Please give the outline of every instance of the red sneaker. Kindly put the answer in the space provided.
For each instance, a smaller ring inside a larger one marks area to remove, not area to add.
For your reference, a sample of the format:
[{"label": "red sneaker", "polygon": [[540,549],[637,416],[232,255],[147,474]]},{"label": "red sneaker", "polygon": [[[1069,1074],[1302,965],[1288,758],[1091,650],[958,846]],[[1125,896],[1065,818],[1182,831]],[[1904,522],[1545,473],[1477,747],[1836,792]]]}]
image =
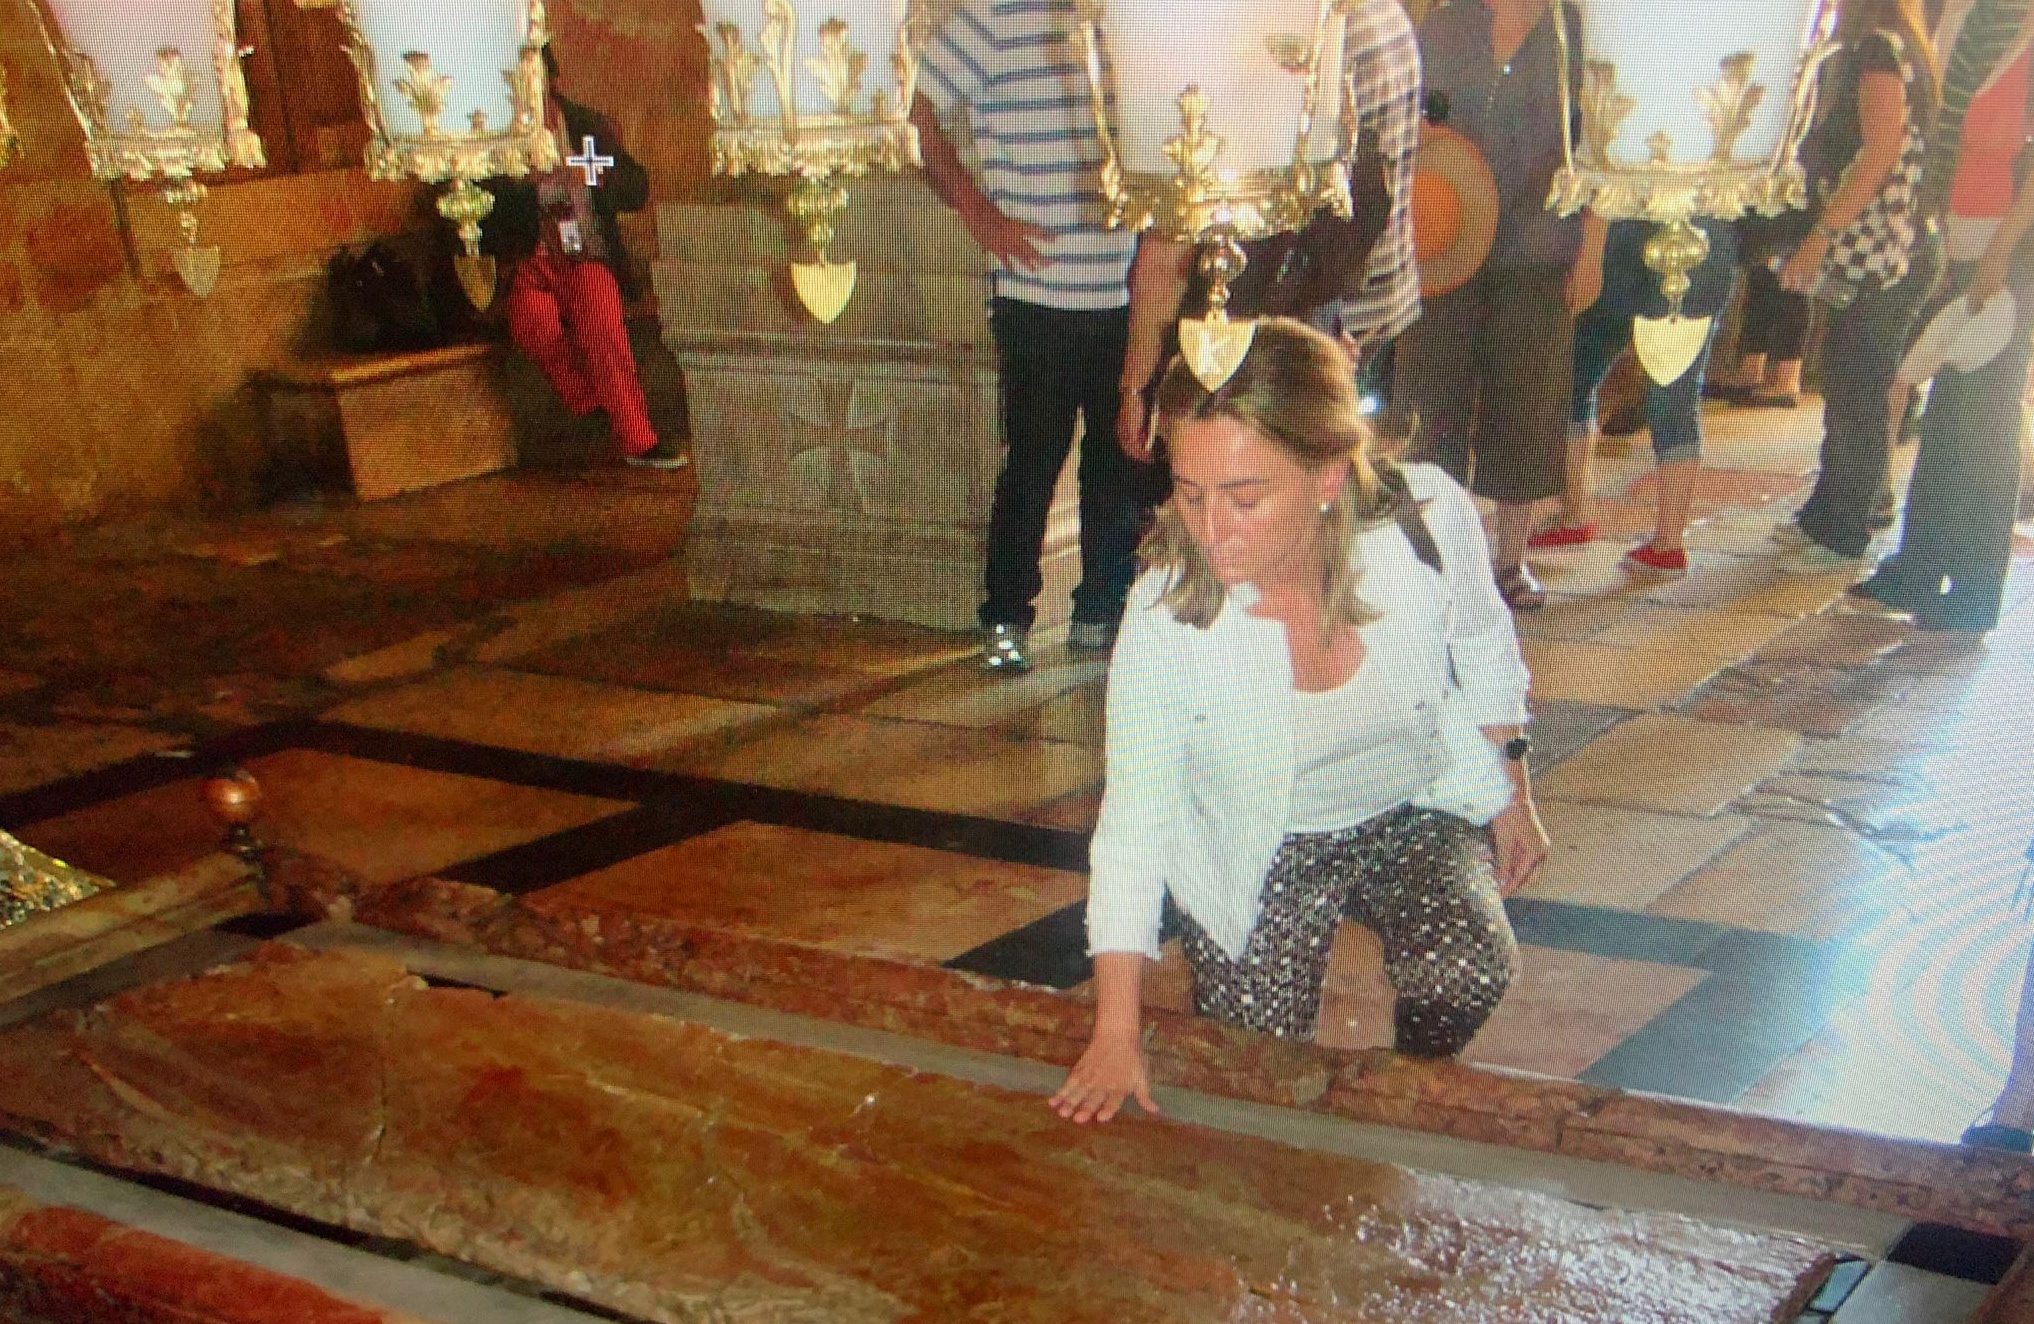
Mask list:
[{"label": "red sneaker", "polygon": [[1664,550],[1656,548],[1649,543],[1632,548],[1625,554],[1624,563],[1628,569],[1652,575],[1678,576],[1687,574],[1689,563],[1685,549]]},{"label": "red sneaker", "polygon": [[1591,522],[1578,525],[1553,525],[1531,534],[1528,540],[1528,547],[1535,549],[1564,548],[1585,545],[1597,538],[1597,526]]}]

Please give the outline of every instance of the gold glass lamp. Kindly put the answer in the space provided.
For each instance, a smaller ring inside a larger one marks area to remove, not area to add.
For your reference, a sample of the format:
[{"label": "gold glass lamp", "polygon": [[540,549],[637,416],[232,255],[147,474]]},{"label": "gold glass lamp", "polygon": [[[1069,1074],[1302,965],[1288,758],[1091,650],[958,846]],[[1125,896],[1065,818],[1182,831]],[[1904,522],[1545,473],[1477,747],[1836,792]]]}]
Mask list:
[{"label": "gold glass lamp", "polygon": [[184,245],[172,253],[175,269],[191,292],[204,297],[216,287],[221,262],[218,247],[199,247],[196,208],[207,192],[197,175],[266,165],[262,143],[249,126],[247,90],[241,63],[247,52],[237,40],[234,0],[30,0],[46,41],[64,75],[69,99],[85,133],[87,153],[95,178],[166,182],[162,198],[177,211]]},{"label": "gold glass lamp", "polygon": [[849,201],[845,180],[876,170],[896,171],[921,164],[916,129],[909,121],[917,70],[915,37],[904,0],[806,0],[802,12],[792,0],[703,0],[702,35],[708,43],[713,170],[729,177],[757,174],[796,178],[786,204],[812,251],[812,260],[792,265],[793,286],[803,306],[823,324],[837,320],[852,295],[858,271],[855,262],[835,263],[828,256],[836,219]]},{"label": "gold glass lamp", "polygon": [[[1566,71],[1562,85],[1568,140],[1548,205],[1565,215],[1586,206],[1607,220],[1646,219],[1660,226],[1645,246],[1645,262],[1661,276],[1668,316],[1636,319],[1633,348],[1652,379],[1665,385],[1683,376],[1706,343],[1712,318],[1685,318],[1680,310],[1693,271],[1707,256],[1709,243],[1694,219],[1732,220],[1753,211],[1770,216],[1808,201],[1798,150],[1813,118],[1820,65],[1833,51],[1834,0],[1762,0],[1752,4],[1716,0],[1664,7],[1659,0],[1589,0],[1581,34],[1569,32],[1561,3],[1553,11]],[[1567,105],[1569,90],[1579,84],[1579,106]]]},{"label": "gold glass lamp", "polygon": [[1245,266],[1243,242],[1299,228],[1322,206],[1347,217],[1351,206],[1346,162],[1354,155],[1354,120],[1343,114],[1342,17],[1333,0],[1205,0],[1188,11],[1169,0],[1098,0],[1078,29],[1103,150],[1102,189],[1111,209],[1110,222],[1205,246],[1200,264],[1211,285],[1208,315],[1181,323],[1182,354],[1201,381],[1213,390],[1232,375],[1250,348],[1253,324],[1227,317],[1228,286]]},{"label": "gold glass lamp", "polygon": [[457,227],[464,251],[454,261],[463,290],[476,307],[487,308],[495,295],[495,260],[480,253],[481,224],[493,208],[493,199],[477,181],[555,169],[561,160],[558,144],[545,119],[545,77],[541,52],[549,38],[544,0],[298,0],[305,7],[335,7],[347,34],[348,52],[357,70],[363,111],[371,133],[366,162],[371,178],[451,184],[438,200],[438,212]]}]

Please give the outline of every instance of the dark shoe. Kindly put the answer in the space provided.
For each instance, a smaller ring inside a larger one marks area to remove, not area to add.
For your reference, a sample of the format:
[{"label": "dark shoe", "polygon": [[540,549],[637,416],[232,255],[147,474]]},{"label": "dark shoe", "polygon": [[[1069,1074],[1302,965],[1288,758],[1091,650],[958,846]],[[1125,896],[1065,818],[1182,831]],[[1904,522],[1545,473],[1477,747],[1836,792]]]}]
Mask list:
[{"label": "dark shoe", "polygon": [[1028,671],[1031,666],[1028,650],[1028,632],[1025,627],[1009,624],[999,624],[986,628],[982,664],[983,669],[992,673],[1019,674]]},{"label": "dark shoe", "polygon": [[626,457],[626,463],[632,466],[669,470],[679,469],[688,466],[691,459],[668,439],[662,439],[647,451]]},{"label": "dark shoe", "polygon": [[1523,564],[1497,570],[1495,577],[1499,593],[1510,609],[1515,612],[1535,610],[1545,606],[1546,593],[1542,585]]},{"label": "dark shoe", "polygon": [[1069,626],[1068,647],[1074,651],[1087,652],[1106,652],[1112,647],[1116,637],[1117,627],[1113,622],[1075,621]]},{"label": "dark shoe", "polygon": [[1997,628],[1997,615],[1960,607],[1946,596],[1936,603],[1923,606],[1913,613],[1913,624],[1921,630],[1935,632],[1958,632],[1983,634]]},{"label": "dark shoe", "polygon": [[1961,1136],[1961,1144],[1967,1147],[1979,1147],[2023,1154],[2034,1153],[2034,1134],[2027,1130],[1993,1123],[1977,1123],[1966,1129]]},{"label": "dark shoe", "polygon": [[1745,394],[1739,401],[1740,407],[1759,409],[1792,409],[1799,406],[1800,398],[1798,394],[1754,391]]},{"label": "dark shoe", "polygon": [[1899,575],[1886,567],[1881,567],[1878,571],[1848,588],[1845,592],[1850,598],[1872,603],[1898,613],[1912,613],[1925,604],[1922,595],[1915,593]]}]

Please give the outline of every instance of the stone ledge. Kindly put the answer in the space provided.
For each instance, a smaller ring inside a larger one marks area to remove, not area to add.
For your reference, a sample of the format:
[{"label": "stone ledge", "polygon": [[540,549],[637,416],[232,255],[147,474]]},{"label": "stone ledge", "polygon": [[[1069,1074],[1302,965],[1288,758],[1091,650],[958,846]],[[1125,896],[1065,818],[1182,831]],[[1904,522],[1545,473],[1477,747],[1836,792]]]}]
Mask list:
[{"label": "stone ledge", "polygon": [[61,1321],[65,1324],[424,1324],[420,1317],[353,1304],[304,1282],[121,1224],[76,1208],[45,1204],[12,1188],[0,1187],[0,1318],[11,1322]]},{"label": "stone ledge", "polygon": [[[1754,1190],[1824,1201],[1996,1235],[2034,1240],[2034,1161],[1993,1151],[1876,1136],[1489,1068],[1403,1058],[1384,1050],[1338,1050],[1262,1037],[1183,1014],[1147,1010],[1147,1049],[1155,1083],[1363,1122],[1615,1164]],[[278,900],[298,912],[338,918],[480,950],[1012,1056],[1070,1066],[1087,1045],[1090,1007],[1064,994],[945,970],[706,930],[660,919],[613,916],[549,902],[540,909],[487,889],[430,877],[367,892],[326,870],[270,868]]]},{"label": "stone ledge", "polygon": [[211,855],[179,871],[108,891],[0,932],[0,1003],[15,999],[132,953],[159,945],[183,935],[264,908],[249,865],[229,855]]}]

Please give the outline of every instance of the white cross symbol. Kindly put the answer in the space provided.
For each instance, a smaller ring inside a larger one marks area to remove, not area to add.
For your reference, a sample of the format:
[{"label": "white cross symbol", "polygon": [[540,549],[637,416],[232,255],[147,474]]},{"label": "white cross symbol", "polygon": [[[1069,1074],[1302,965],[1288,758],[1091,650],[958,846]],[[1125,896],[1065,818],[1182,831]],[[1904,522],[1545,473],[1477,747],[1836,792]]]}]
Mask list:
[{"label": "white cross symbol", "polygon": [[583,170],[589,188],[600,185],[600,172],[615,165],[615,158],[597,154],[595,137],[588,135],[583,138],[582,155],[566,158],[566,165]]}]

